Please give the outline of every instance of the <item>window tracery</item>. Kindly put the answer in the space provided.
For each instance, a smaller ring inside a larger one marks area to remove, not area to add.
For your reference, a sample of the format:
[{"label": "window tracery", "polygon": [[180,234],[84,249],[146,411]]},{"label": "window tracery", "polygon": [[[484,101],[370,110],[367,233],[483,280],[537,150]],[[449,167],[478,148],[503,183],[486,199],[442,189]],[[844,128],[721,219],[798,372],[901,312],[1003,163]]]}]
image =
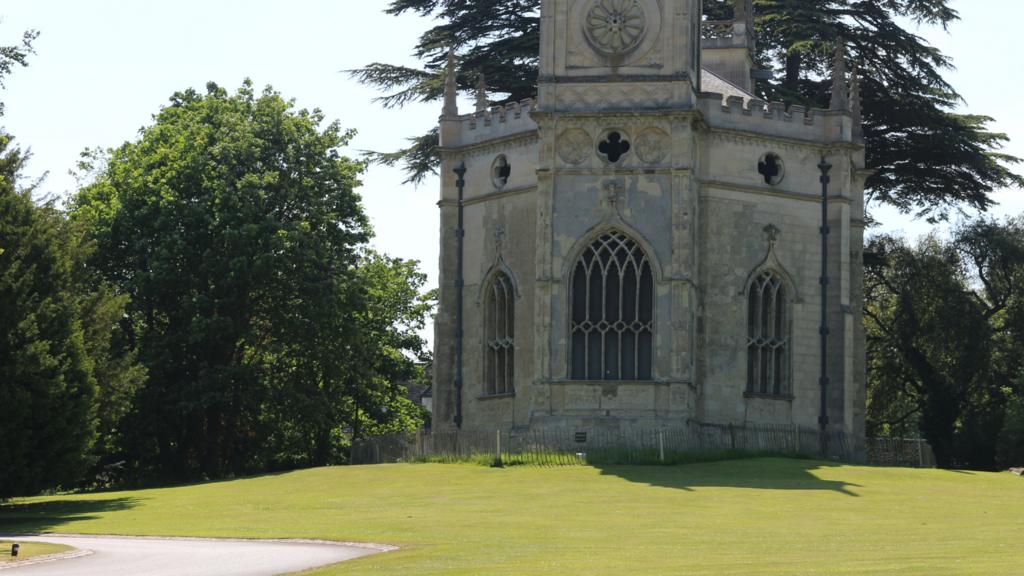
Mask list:
[{"label": "window tracery", "polygon": [[789,379],[788,350],[790,341],[787,306],[787,298],[785,286],[780,277],[772,271],[765,271],[756,277],[749,288],[748,295],[748,338],[747,343],[748,365],[747,394],[774,396],[786,396],[790,394]]},{"label": "window tracery", "polygon": [[485,361],[485,395],[489,396],[510,394],[514,393],[515,336],[515,291],[511,280],[505,272],[498,272],[491,281],[485,300],[485,336],[486,340]]},{"label": "window tracery", "polygon": [[651,263],[641,246],[621,232],[609,232],[596,239],[583,253],[574,267],[571,280],[571,340],[570,373],[573,380],[651,380],[653,355],[653,312],[654,284]]}]

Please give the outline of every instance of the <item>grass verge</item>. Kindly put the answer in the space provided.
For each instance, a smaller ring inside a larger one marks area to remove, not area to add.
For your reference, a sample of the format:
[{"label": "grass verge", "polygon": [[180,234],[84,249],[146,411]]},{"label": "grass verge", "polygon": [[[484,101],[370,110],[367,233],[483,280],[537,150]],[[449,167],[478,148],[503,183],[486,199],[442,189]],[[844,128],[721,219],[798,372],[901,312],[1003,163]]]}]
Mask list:
[{"label": "grass verge", "polygon": [[1024,523],[1024,483],[1012,475],[844,466],[815,461],[767,458],[671,466],[589,466],[493,468],[462,464],[412,464],[327,468],[175,488],[17,500],[0,506],[0,531],[256,538],[303,538],[386,543],[401,546],[401,551],[369,557],[312,572],[317,575],[676,575],[775,575],[814,574],[987,575],[1020,574]]},{"label": "grass verge", "polygon": [[20,546],[18,558],[12,557],[12,547],[13,541],[5,540],[0,540],[0,565],[2,565],[34,558],[71,551],[71,547],[63,545],[45,543],[29,542],[17,542]]}]

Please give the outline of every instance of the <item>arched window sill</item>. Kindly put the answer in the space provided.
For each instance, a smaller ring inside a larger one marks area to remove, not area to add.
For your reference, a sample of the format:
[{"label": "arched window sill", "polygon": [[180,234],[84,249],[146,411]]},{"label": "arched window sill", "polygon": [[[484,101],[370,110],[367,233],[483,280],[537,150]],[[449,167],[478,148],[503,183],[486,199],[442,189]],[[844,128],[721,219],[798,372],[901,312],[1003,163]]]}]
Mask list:
[{"label": "arched window sill", "polygon": [[768,394],[764,394],[745,392],[744,394],[744,398],[750,399],[771,400],[792,402],[796,397],[791,394],[776,395]]},{"label": "arched window sill", "polygon": [[511,392],[509,393],[482,395],[478,396],[476,400],[495,400],[500,399],[515,398],[515,392]]}]

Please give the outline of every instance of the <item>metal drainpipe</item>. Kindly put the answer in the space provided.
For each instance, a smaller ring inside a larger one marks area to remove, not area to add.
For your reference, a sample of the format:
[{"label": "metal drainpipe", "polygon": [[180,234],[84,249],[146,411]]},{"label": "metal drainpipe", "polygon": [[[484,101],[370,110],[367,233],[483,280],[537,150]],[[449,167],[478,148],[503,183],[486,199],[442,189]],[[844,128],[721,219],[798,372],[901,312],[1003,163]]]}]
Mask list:
[{"label": "metal drainpipe", "polygon": [[464,161],[453,170],[457,176],[456,186],[458,191],[456,240],[457,244],[456,305],[456,320],[455,337],[456,341],[455,360],[456,365],[455,382],[455,410],[454,423],[457,428],[461,428],[463,420],[462,408],[463,378],[463,324],[464,302],[464,240],[465,236],[464,221],[464,198],[465,176],[467,169]]},{"label": "metal drainpipe", "polygon": [[828,290],[830,282],[828,272],[828,243],[830,231],[828,223],[828,186],[830,182],[829,173],[832,167],[823,154],[821,161],[818,166],[821,172],[822,196],[822,219],[820,231],[822,240],[821,267],[820,283],[821,287],[821,318],[820,335],[821,353],[820,381],[821,399],[819,422],[821,437],[821,446],[822,456],[828,456],[828,392],[830,381],[828,373],[828,343],[830,331],[828,320]]}]

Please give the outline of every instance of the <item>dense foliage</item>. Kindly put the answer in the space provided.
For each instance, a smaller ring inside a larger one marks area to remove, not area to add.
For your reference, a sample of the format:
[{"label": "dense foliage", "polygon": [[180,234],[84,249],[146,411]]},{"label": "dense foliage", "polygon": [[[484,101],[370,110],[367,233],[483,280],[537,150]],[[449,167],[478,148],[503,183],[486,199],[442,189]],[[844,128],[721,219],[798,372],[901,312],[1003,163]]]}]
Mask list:
[{"label": "dense foliage", "polygon": [[959,228],[950,240],[929,237],[913,247],[901,239],[885,236],[874,239],[867,249],[877,257],[868,264],[866,278],[866,322],[869,350],[869,435],[916,435],[919,430],[933,444],[939,465],[990,468],[1021,453],[1019,404],[1024,400],[1024,389],[1020,388],[1024,367],[1024,275],[1024,219],[1000,223],[980,219]]},{"label": "dense foliage", "polygon": [[[127,391],[142,378],[142,369],[135,363],[131,347],[118,341],[125,300],[115,294],[84,266],[91,248],[51,202],[39,206],[33,200],[34,186],[20,187],[21,177],[28,155],[13,146],[13,138],[0,129],[0,400],[0,499],[75,483],[98,458],[96,438],[110,429],[110,422],[123,404]],[[0,47],[0,83],[17,66],[25,66],[37,33],[28,31],[19,45]]]},{"label": "dense foliage", "polygon": [[1016,467],[1024,467],[1024,392],[1011,399],[1006,408],[1004,423],[998,442],[997,463],[1003,468]]},{"label": "dense foliage", "polygon": [[[234,95],[212,84],[205,95],[190,90],[175,95],[138,139],[115,150],[86,152],[81,166],[85,185],[63,210],[33,201],[33,187],[19,187],[26,156],[0,130],[0,463],[0,499],[50,488],[203,477],[340,462],[353,435],[417,428],[424,420],[423,409],[407,400],[405,382],[422,380],[428,357],[419,334],[432,307],[433,294],[423,292],[425,277],[412,262],[388,258],[365,248],[371,232],[354,189],[364,165],[338,154],[352,135],[325,121],[319,111],[297,110],[269,88],[257,95],[248,82]],[[15,67],[27,64],[36,32],[28,32],[20,45],[0,47],[0,84]]]},{"label": "dense foliage", "polygon": [[[809,106],[828,107],[832,56],[838,38],[849,45],[849,60],[860,68],[869,167],[875,171],[866,184],[872,199],[937,219],[946,217],[950,210],[964,206],[985,209],[992,205],[992,190],[1024,183],[1023,179],[1007,168],[1019,160],[999,152],[1008,137],[988,131],[989,117],[954,112],[961,98],[942,75],[953,66],[947,57],[903,26],[906,21],[946,26],[959,18],[946,0],[867,2],[855,0],[755,0],[759,65],[773,73],[776,79],[757,83],[760,97]],[[458,52],[458,86],[465,91],[474,90],[480,73],[485,75],[492,96],[498,101],[517,100],[536,94],[539,41],[539,0],[392,0],[386,11],[392,14],[414,13],[437,18],[438,24],[423,34],[413,53],[422,63],[420,69],[377,62],[351,72],[359,80],[387,92],[378,101],[389,107],[441,99],[447,50],[454,46]],[[410,148],[373,156],[374,160],[390,165],[403,164],[411,181],[419,181],[437,167],[437,130],[411,139]],[[704,0],[706,19],[722,20],[732,19],[732,1]]]},{"label": "dense foliage", "polygon": [[320,111],[297,110],[269,88],[258,95],[248,82],[234,95],[211,83],[204,95],[191,90],[176,94],[138,139],[91,161],[94,180],[72,200],[71,219],[88,230],[97,247],[90,263],[127,298],[131,338],[137,342],[149,376],[123,421],[116,455],[127,462],[129,476],[212,477],[270,469],[337,462],[342,458],[343,431],[357,429],[366,421],[384,425],[412,409],[400,394],[400,382],[414,372],[413,355],[421,353],[423,344],[409,333],[420,326],[430,307],[418,294],[423,280],[413,265],[364,255],[363,247],[371,233],[354,189],[363,166],[338,154],[350,137],[335,124],[324,125]]},{"label": "dense foliage", "polygon": [[17,150],[11,150],[9,136],[0,136],[0,317],[0,396],[3,400],[0,421],[0,498],[29,493],[75,480],[87,465],[85,457],[95,434],[93,411],[96,385],[86,348],[81,315],[73,279],[74,243],[56,210],[49,206],[35,206],[30,191],[19,191],[14,186],[25,157]]}]

